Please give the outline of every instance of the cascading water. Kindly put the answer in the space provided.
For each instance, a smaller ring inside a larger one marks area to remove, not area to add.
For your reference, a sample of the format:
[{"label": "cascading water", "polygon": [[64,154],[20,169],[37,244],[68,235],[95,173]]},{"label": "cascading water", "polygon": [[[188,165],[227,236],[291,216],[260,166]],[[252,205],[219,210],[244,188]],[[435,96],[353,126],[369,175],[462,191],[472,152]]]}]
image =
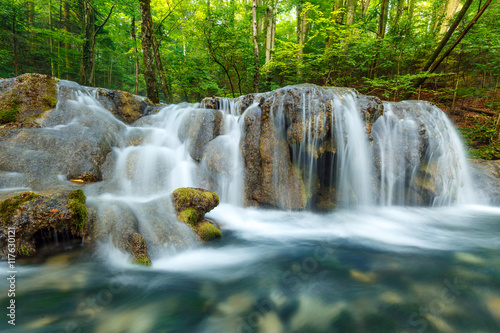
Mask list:
[{"label": "cascading water", "polygon": [[335,128],[337,160],[336,172],[337,174],[337,188],[339,195],[337,199],[343,206],[351,206],[355,204],[367,206],[372,203],[372,194],[373,192],[370,179],[371,171],[371,157],[364,125],[362,123],[353,91],[343,96],[337,96],[334,101],[334,111],[335,117],[332,117],[332,128]]},{"label": "cascading water", "polygon": [[459,137],[449,120],[442,111],[428,103],[408,101],[397,103],[384,103],[384,115],[375,122],[372,133],[374,139],[373,144],[377,174],[379,181],[379,200],[382,205],[432,205],[436,206],[449,205],[455,203],[467,203],[471,204],[477,202],[474,189],[469,175],[466,157]]},{"label": "cascading water", "polygon": [[[235,100],[221,99],[216,103],[171,105],[128,126],[115,119],[89,94],[74,84],[75,94],[61,99],[42,129],[27,129],[10,145],[0,146],[2,154],[11,150],[27,161],[48,163],[65,157],[49,145],[46,151],[36,151],[25,138],[58,143],[69,139],[74,150],[107,156],[106,160],[80,160],[87,168],[74,173],[71,159],[66,169],[54,163],[30,177],[30,169],[10,169],[0,175],[3,187],[44,188],[56,185],[74,187],[68,180],[88,169],[104,181],[83,185],[90,207],[95,208],[104,241],[96,248],[101,261],[83,252],[64,253],[41,264],[18,264],[18,328],[32,332],[198,332],[202,333],[283,332],[496,332],[500,323],[498,290],[500,235],[498,207],[464,206],[474,199],[466,161],[457,135],[443,113],[425,102],[384,103],[368,102],[352,90],[297,86]],[[223,202],[206,216],[220,224],[223,238],[203,247],[188,226],[178,222],[170,202],[171,191],[182,186],[204,187],[218,192]],[[154,262],[150,268],[130,264],[130,259],[106,239],[135,232],[143,234]],[[80,147],[75,144],[97,133],[99,138]],[[282,210],[243,207],[247,204],[286,208]],[[1,271],[0,287],[8,288],[5,270]],[[304,208],[328,210],[319,214]]]}]

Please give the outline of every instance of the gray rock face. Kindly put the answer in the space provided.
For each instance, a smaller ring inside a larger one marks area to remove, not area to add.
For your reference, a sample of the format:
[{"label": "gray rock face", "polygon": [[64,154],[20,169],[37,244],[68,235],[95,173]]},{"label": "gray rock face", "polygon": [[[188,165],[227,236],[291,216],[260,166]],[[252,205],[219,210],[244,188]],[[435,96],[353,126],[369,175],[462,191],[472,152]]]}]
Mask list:
[{"label": "gray rock face", "polygon": [[87,91],[106,109],[110,112],[118,119],[129,125],[139,119],[140,117],[158,112],[161,107],[160,105],[156,105],[152,103],[146,98],[134,95],[128,92],[117,90],[112,90],[101,88],[86,88]]},{"label": "gray rock face", "polygon": [[312,165],[332,163],[335,157],[335,122],[344,120],[335,118],[335,107],[342,107],[334,104],[333,100],[344,94],[351,94],[357,104],[366,126],[366,131],[370,136],[373,123],[383,114],[383,103],[376,97],[364,96],[351,89],[333,88],[323,88],[313,85],[299,85],[282,88],[268,93],[246,95],[230,101],[226,99],[217,97],[204,99],[202,105],[207,108],[220,109],[231,107],[231,113],[241,114],[244,118],[244,133],[240,144],[240,148],[244,162],[244,174],[245,204],[250,205],[259,205],[290,209],[318,208],[335,206],[335,195],[330,195],[331,180],[328,175],[306,170],[304,161],[310,161]]},{"label": "gray rock face", "polygon": [[197,161],[201,161],[206,147],[209,142],[221,133],[222,120],[223,118],[221,111],[206,109],[200,109],[190,113],[183,121],[179,133],[179,139],[183,142],[188,141],[188,149],[191,157]]},{"label": "gray rock face", "polygon": [[470,160],[470,163],[472,171],[472,175],[478,189],[480,189],[483,198],[490,198],[490,204],[496,205],[500,205],[500,160],[489,161],[477,160]]},{"label": "gray rock face", "polygon": [[[84,90],[72,83],[62,81],[59,86],[60,91],[58,104],[56,109],[46,112],[43,116],[43,120],[41,128],[3,129],[0,138],[0,150],[2,158],[0,160],[0,177],[11,183],[15,187],[30,187],[35,190],[40,190],[60,183],[60,174],[67,180],[78,179],[85,181],[97,181],[102,180],[102,173],[100,168],[113,146],[118,145],[119,140],[117,134],[126,127],[104,109],[88,107],[83,107],[74,103],[71,98],[88,98]],[[25,177],[19,177],[15,175],[20,174]],[[17,182],[16,179],[24,179]]]}]

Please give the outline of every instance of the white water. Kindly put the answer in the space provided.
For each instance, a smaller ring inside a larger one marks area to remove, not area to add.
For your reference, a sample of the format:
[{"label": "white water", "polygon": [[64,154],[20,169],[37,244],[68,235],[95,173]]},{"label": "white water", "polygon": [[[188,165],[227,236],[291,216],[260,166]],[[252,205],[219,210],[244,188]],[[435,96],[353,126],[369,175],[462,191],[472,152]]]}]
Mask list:
[{"label": "white water", "polygon": [[441,110],[427,103],[419,102],[384,103],[384,116],[378,119],[373,126],[374,148],[377,153],[379,166],[379,200],[381,205],[418,205],[423,203],[419,201],[419,192],[425,187],[434,188],[435,195],[428,204],[439,206],[454,204],[473,204],[477,202],[475,191],[470,177],[464,150],[458,134],[449,120]]},{"label": "white water", "polygon": [[[19,306],[20,329],[35,332],[72,331],[75,327],[83,331],[108,332],[115,330],[126,332],[176,331],[205,332],[242,332],[246,326],[259,331],[304,331],[331,332],[331,321],[337,319],[341,310],[355,317],[352,331],[361,331],[371,326],[363,319],[377,313],[393,321],[397,331],[418,331],[424,326],[436,331],[435,322],[451,332],[494,331],[495,322],[488,314],[490,296],[498,297],[497,285],[489,280],[498,275],[499,208],[468,205],[474,198],[460,141],[444,114],[426,104],[386,106],[386,115],[378,120],[373,129],[374,142],[369,142],[353,95],[339,92],[331,98],[336,121],[330,125],[337,129],[332,137],[338,156],[328,166],[344,208],[321,214],[308,211],[296,212],[241,207],[243,164],[238,149],[242,137],[240,109],[233,101],[223,100],[223,132],[206,147],[207,152],[198,162],[190,156],[189,140],[179,140],[182,123],[190,113],[201,111],[199,105],[168,106],[155,115],[146,117],[131,127],[110,118],[116,129],[115,148],[109,157],[112,171],[107,181],[85,186],[89,203],[97,207],[99,217],[108,222],[110,234],[119,235],[121,228],[136,228],[149,240],[163,232],[171,233],[163,249],[154,251],[152,269],[130,264],[130,256],[121,252],[108,240],[103,241],[97,251],[106,261],[81,262],[81,257],[71,266],[64,266],[65,256],[46,265],[20,266],[19,297],[30,300],[32,306]],[[214,186],[223,203],[206,215],[219,224],[223,232],[223,239],[200,247],[190,228],[176,221],[170,202],[171,191],[180,186]],[[305,110],[315,103],[303,95],[303,137],[292,153],[293,160],[310,180],[321,166],[308,155],[320,142],[321,116],[307,117]],[[416,197],[402,190],[402,183],[414,183],[422,161],[435,163],[441,190],[431,203],[439,207],[405,207],[416,202]],[[444,281],[456,281],[457,276],[468,289],[449,302],[443,297]],[[86,97],[70,103],[78,110],[89,107],[89,112],[108,113],[95,100]],[[221,169],[211,168],[209,151],[219,153],[225,167]],[[270,311],[258,311],[259,299],[274,302]],[[423,127],[430,138],[423,149],[418,131]],[[49,130],[62,130],[81,123],[68,118],[67,125]],[[44,321],[40,319],[39,306],[44,308]],[[380,166],[371,160],[381,157]],[[253,103],[246,111],[258,106]]]}]

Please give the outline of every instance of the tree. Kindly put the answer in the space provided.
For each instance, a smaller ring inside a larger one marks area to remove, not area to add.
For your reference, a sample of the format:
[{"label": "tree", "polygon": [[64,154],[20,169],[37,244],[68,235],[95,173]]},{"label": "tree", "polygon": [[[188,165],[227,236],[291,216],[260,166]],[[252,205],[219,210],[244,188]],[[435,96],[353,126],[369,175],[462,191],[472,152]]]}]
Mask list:
[{"label": "tree", "polygon": [[254,64],[255,68],[254,81],[254,92],[257,93],[259,92],[259,50],[257,36],[257,0],[252,0],[252,34],[254,49]]},{"label": "tree", "polygon": [[159,99],[157,87],[157,83],[154,68],[151,40],[152,40],[152,34],[154,33],[151,15],[150,0],[139,0],[141,15],[141,28],[144,68],[144,75],[146,83],[147,93],[147,97],[154,103],[159,103]]},{"label": "tree", "polygon": [[108,21],[114,9],[115,5],[112,6],[102,24],[96,29],[96,12],[93,5],[90,0],[83,0],[82,3],[83,42],[82,47],[81,80],[84,85],[95,85],[95,62],[96,54],[95,47],[97,35]]}]

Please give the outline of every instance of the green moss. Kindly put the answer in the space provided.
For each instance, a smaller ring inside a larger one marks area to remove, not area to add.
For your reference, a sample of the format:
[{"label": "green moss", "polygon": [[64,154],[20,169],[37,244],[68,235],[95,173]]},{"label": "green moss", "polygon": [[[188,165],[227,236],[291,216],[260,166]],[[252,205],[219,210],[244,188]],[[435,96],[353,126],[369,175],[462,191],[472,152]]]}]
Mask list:
[{"label": "green moss", "polygon": [[57,100],[56,96],[55,96],[51,94],[46,94],[48,95],[44,95],[43,98],[44,101],[47,105],[48,106],[47,109],[54,108],[57,104]]},{"label": "green moss", "polygon": [[213,240],[213,239],[222,237],[222,233],[219,229],[209,222],[205,221],[201,222],[196,229],[196,231],[199,236],[202,240],[207,241]]},{"label": "green moss", "polygon": [[16,248],[16,254],[22,256],[31,256],[35,254],[35,250],[30,247],[25,245],[18,245]]},{"label": "green moss", "polygon": [[81,203],[85,204],[86,202],[86,197],[83,191],[84,190],[78,189],[73,191],[68,195],[68,199],[72,200],[76,200]]},{"label": "green moss", "polygon": [[18,110],[16,109],[6,109],[1,111],[0,112],[0,124],[4,124],[8,123],[13,122],[16,120],[16,116],[18,112]]},{"label": "green moss", "polygon": [[0,218],[3,224],[7,224],[8,221],[11,216],[14,215],[20,205],[33,199],[38,196],[34,193],[30,191],[21,194],[17,196],[3,200],[0,204]]},{"label": "green moss", "polygon": [[19,100],[15,97],[9,97],[11,98],[6,101],[2,103],[3,108],[0,111],[0,124],[5,124],[7,123],[16,121],[16,115],[18,114],[19,110],[19,104],[20,104]]},{"label": "green moss", "polygon": [[84,192],[80,189],[71,192],[68,196],[69,201],[68,202],[68,208],[72,211],[73,215],[73,223],[77,230],[83,230],[87,221],[88,211],[85,205],[86,199]]},{"label": "green moss", "polygon": [[139,258],[135,258],[132,262],[134,264],[136,264],[146,266],[151,266],[152,264],[149,258],[143,257],[145,256],[140,256]]},{"label": "green moss", "polygon": [[173,194],[176,199],[181,205],[185,205],[192,202],[196,198],[200,198],[200,196],[204,197],[207,201],[219,203],[219,198],[217,194],[213,192],[198,189],[190,188],[179,188],[174,190]]},{"label": "green moss", "polygon": [[196,223],[198,219],[198,215],[195,209],[191,207],[189,207],[181,212],[178,216],[179,221],[183,222],[192,226],[194,226]]}]

